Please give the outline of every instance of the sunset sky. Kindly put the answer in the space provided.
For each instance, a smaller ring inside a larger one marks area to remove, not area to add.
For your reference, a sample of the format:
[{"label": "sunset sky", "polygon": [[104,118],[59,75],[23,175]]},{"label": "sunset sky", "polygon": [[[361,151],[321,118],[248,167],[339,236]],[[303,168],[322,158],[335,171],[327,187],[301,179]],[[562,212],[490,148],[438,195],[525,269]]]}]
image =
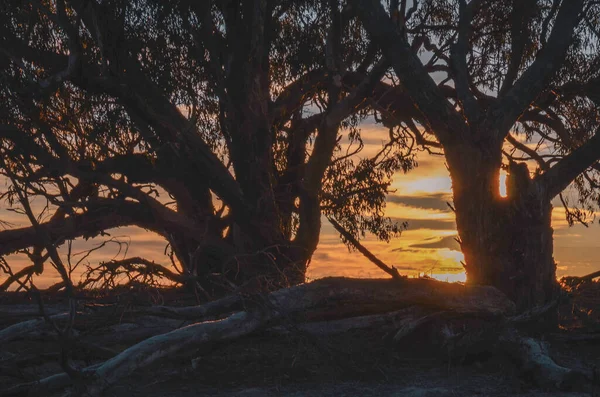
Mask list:
[{"label": "sunset sky", "polygon": [[[400,238],[392,240],[389,244],[370,238],[363,244],[389,265],[395,266],[402,274],[415,275],[425,273],[444,280],[464,280],[464,273],[460,262],[463,257],[455,240],[456,228],[453,214],[446,203],[451,201],[451,184],[443,157],[422,153],[418,158],[418,167],[406,174],[396,174],[393,185],[396,192],[388,195],[387,215],[399,221],[407,221],[409,225]],[[554,257],[558,264],[557,275],[584,275],[600,269],[600,226],[596,220],[587,227],[582,225],[568,226],[562,205],[555,203],[552,220],[554,231]],[[314,256],[309,273],[310,277],[317,278],[329,275],[347,275],[367,277],[378,277],[383,273],[359,254],[350,252],[341,244],[333,227],[324,221],[320,244]],[[365,140],[365,153],[378,150],[388,133],[375,125],[364,125],[362,129]],[[531,164],[530,171],[535,169]]]},{"label": "sunset sky", "polygon": [[[386,214],[399,222],[407,221],[409,225],[400,238],[394,239],[388,244],[369,237],[364,241],[364,245],[387,264],[395,267],[403,274],[414,276],[424,273],[443,280],[463,281],[465,277],[460,262],[463,258],[455,241],[456,231],[453,214],[446,203],[451,201],[451,183],[442,157],[422,153],[418,158],[418,167],[406,174],[396,174],[392,187],[397,191],[389,195]],[[553,223],[555,243],[555,258],[558,264],[557,273],[559,277],[565,275],[582,275],[600,269],[600,226],[597,221],[587,228],[581,225],[569,227],[565,219],[562,207],[556,205],[553,214]],[[313,279],[327,276],[388,277],[384,273],[363,257],[360,253],[348,251],[331,225],[324,218],[320,242],[309,268],[308,278]],[[115,257],[132,256],[141,256],[165,265],[169,264],[168,258],[164,255],[165,241],[155,235],[134,227],[111,230],[111,236],[130,244],[128,249],[122,248],[120,254],[118,244],[111,243],[88,257],[74,274],[80,274],[86,263],[92,264]],[[366,123],[362,127],[365,148],[361,155],[366,156],[379,150],[387,135],[387,131],[380,127]],[[6,210],[6,204],[2,202],[0,209],[0,220],[12,222],[16,226],[28,226],[27,221]],[[38,280],[38,286],[43,287],[58,281],[56,274],[47,274],[43,280]],[[78,241],[73,245],[73,252],[79,252],[91,246],[90,242]],[[26,263],[21,258],[9,257],[16,271]],[[0,275],[1,281],[6,275]]]}]

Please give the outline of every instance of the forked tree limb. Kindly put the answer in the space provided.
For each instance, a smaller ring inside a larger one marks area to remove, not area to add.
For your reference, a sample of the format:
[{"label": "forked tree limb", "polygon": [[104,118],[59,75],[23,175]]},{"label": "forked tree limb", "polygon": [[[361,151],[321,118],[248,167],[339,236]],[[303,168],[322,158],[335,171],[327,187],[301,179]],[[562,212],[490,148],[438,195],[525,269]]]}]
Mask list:
[{"label": "forked tree limb", "polygon": [[579,16],[584,4],[583,0],[573,0],[561,3],[561,5],[547,43],[535,60],[522,74],[515,82],[510,89],[505,88],[505,94],[488,112],[488,120],[489,126],[495,126],[499,134],[508,134],[510,128],[518,118],[540,94],[559,69],[572,41],[572,36],[577,24]]},{"label": "forked tree limb", "polygon": [[395,72],[418,108],[422,112],[426,127],[435,133],[439,141],[444,144],[449,142],[456,138],[455,134],[461,135],[467,131],[467,126],[462,117],[445,97],[424,67],[422,63],[411,47],[406,38],[399,34],[396,24],[391,20],[381,3],[377,0],[356,0],[351,3],[356,7],[358,15],[370,37],[382,50],[385,57],[389,59]]},{"label": "forked tree limb", "polygon": [[25,267],[14,274],[10,274],[8,278],[0,285],[0,291],[6,291],[14,283],[18,281],[22,278],[32,275],[36,269],[35,265],[31,265]]}]

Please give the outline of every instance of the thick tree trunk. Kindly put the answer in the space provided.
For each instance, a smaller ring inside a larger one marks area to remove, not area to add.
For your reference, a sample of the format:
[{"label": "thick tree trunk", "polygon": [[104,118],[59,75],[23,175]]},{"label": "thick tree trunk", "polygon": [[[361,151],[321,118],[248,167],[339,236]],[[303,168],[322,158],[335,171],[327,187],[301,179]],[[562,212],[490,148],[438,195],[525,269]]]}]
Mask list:
[{"label": "thick tree trunk", "polygon": [[547,303],[556,298],[557,290],[553,252],[550,199],[532,187],[527,169],[524,164],[515,164],[510,166],[507,182],[507,197],[499,197],[500,147],[487,142],[480,146],[461,144],[447,149],[446,154],[452,178],[457,227],[465,259],[468,283],[492,285],[504,292],[514,301],[520,311]]}]

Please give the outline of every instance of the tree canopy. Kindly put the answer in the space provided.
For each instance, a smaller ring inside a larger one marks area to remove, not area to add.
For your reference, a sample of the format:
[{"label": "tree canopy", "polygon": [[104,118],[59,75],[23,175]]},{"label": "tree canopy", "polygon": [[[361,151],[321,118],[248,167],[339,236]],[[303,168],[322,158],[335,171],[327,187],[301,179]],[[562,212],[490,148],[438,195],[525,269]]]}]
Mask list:
[{"label": "tree canopy", "polygon": [[[403,228],[384,216],[384,206],[393,173],[414,168],[416,151],[445,153],[453,180],[459,230],[465,224],[458,215],[471,211],[457,194],[457,189],[473,190],[458,169],[473,170],[473,166],[455,159],[482,156],[493,160],[488,177],[476,181],[494,198],[499,198],[499,169],[512,167],[510,183],[519,185],[517,165],[532,159],[537,169],[525,173],[528,186],[542,186],[549,201],[572,183],[578,195],[575,203],[567,204],[569,221],[585,221],[600,199],[598,107],[600,101],[599,6],[595,1],[529,1],[443,0],[381,2],[377,0],[330,1],[125,1],[42,0],[25,2],[8,0],[0,8],[4,22],[0,28],[0,129],[1,173],[11,181],[3,197],[26,211],[33,226],[0,231],[0,255],[24,251],[34,262],[28,273],[40,272],[45,261],[56,262],[49,253],[69,239],[94,237],[116,226],[135,225],[164,236],[186,275],[201,283],[240,284],[259,275],[279,284],[300,282],[318,242],[322,215],[332,218],[356,239],[369,232],[387,241]],[[361,156],[363,133],[359,126],[370,119],[389,129],[389,139],[375,156]],[[48,202],[41,214],[26,208],[35,196]],[[461,235],[464,250],[473,251],[467,232]],[[473,202],[488,197],[473,195]]]},{"label": "tree canopy", "polygon": [[[47,202],[31,227],[6,230],[0,234],[1,254],[24,251],[40,265],[49,258],[46,245],[59,246],[69,239],[93,237],[118,226],[136,225],[164,236],[185,273],[198,275],[239,273],[239,262],[276,262],[275,269],[287,261],[298,267],[300,278],[318,241],[322,213],[335,218],[356,238],[368,231],[387,241],[403,228],[384,216],[385,198],[393,172],[415,166],[412,149],[404,134],[391,133],[389,142],[373,157],[356,158],[363,146],[358,124],[372,113],[366,100],[388,68],[361,30],[359,23],[336,2],[165,2],[153,0],[129,2],[50,1],[8,2],[1,7],[5,22],[1,29],[2,65],[1,106],[2,172],[11,182],[3,197],[17,208],[38,196]],[[266,271],[251,269],[241,279]],[[39,228],[49,235],[44,243]],[[261,257],[254,260],[241,259],[253,255]]]}]

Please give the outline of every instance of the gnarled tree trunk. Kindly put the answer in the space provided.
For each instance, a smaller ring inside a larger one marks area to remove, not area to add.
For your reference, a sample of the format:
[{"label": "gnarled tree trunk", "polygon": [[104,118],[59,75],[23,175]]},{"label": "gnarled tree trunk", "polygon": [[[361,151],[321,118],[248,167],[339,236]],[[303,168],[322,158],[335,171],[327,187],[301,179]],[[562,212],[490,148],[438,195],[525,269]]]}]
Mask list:
[{"label": "gnarled tree trunk", "polygon": [[468,281],[475,284],[492,285],[504,292],[516,302],[518,310],[522,310],[547,303],[556,297],[557,289],[551,223],[551,203],[547,195],[532,184],[526,164],[510,164],[507,182],[507,197],[501,197],[499,190],[499,177],[501,162],[499,146],[489,142],[481,145],[463,144],[447,147],[446,154],[453,183],[454,201],[458,233],[465,258]]}]

